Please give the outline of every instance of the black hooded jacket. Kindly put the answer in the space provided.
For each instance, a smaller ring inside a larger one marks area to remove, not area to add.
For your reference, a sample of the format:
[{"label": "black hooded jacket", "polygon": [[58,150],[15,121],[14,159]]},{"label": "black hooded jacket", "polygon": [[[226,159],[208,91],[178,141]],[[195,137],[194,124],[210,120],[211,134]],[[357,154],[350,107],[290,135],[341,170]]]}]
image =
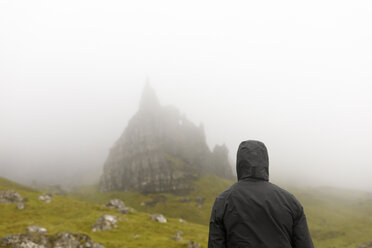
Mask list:
[{"label": "black hooded jacket", "polygon": [[305,215],[302,207],[298,200],[291,194],[268,181],[269,177],[269,162],[267,150],[263,142],[253,141],[245,141],[240,144],[237,154],[237,163],[236,167],[237,171],[238,182],[218,196],[215,201],[211,214],[208,247],[211,248],[237,248],[241,247],[248,248],[313,248],[313,244],[309,232]]}]

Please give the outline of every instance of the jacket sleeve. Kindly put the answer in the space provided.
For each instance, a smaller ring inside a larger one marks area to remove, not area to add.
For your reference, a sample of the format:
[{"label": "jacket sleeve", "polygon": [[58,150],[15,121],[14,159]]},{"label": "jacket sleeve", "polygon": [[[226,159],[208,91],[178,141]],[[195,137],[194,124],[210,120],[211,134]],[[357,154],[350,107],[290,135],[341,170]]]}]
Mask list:
[{"label": "jacket sleeve", "polygon": [[294,221],[293,232],[292,242],[293,244],[293,248],[314,248],[310,234],[307,223],[305,214],[301,205],[300,207],[300,211],[297,217]]},{"label": "jacket sleeve", "polygon": [[219,197],[217,197],[213,206],[210,221],[209,229],[209,233],[208,248],[225,248],[226,246],[226,232],[223,221],[223,218],[225,206],[225,202],[223,198]]}]

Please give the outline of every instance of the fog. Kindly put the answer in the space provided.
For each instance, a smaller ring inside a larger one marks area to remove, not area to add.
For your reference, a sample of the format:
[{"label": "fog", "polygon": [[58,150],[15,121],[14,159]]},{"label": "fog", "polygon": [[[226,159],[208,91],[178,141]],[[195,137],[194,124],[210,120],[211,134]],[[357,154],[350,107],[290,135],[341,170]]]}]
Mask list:
[{"label": "fog", "polygon": [[216,144],[226,144],[233,164],[240,140],[257,139],[263,141],[269,149],[271,179],[276,182],[372,190],[372,158],[370,152],[372,145],[372,31],[372,4],[368,1],[261,1],[257,2],[234,1],[0,1],[0,176],[28,183],[33,182],[67,184],[94,182],[100,174],[109,150],[126,126],[128,121],[137,110],[142,89],[147,76],[163,105],[174,105],[193,122],[204,124],[208,144],[211,148]]}]

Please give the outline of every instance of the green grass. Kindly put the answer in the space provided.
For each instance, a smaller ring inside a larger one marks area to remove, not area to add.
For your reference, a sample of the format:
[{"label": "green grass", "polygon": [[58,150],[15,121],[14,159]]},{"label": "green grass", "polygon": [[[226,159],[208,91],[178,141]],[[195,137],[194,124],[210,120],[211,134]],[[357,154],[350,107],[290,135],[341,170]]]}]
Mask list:
[{"label": "green grass", "polygon": [[[283,188],[285,188],[296,196],[303,204],[314,243],[316,247],[326,248],[331,247],[354,248],[358,245],[367,242],[372,241],[372,193],[339,189],[325,188],[300,188],[288,186]],[[207,226],[209,221],[210,211],[216,196],[234,183],[234,181],[222,179],[215,176],[208,175],[194,182],[196,189],[186,196],[180,196],[169,194],[155,194],[143,195],[137,192],[118,192],[98,193],[98,186],[93,186],[81,188],[73,193],[73,197],[90,202],[103,203],[113,198],[118,198],[123,200],[126,204],[142,211],[152,213],[157,212],[165,214],[172,217],[185,219],[189,221]],[[204,197],[205,201],[201,209],[197,208],[197,203],[194,201],[183,203],[178,201],[187,197],[194,199],[200,196]],[[166,198],[166,202],[160,202],[154,206],[140,206],[141,202],[152,200],[160,196]]]},{"label": "green grass", "polygon": [[[28,199],[25,210],[17,210],[15,204],[0,204],[0,237],[7,234],[22,232],[30,225],[39,225],[48,229],[49,233],[64,231],[78,232],[87,234],[96,242],[102,243],[107,247],[186,247],[187,240],[194,240],[203,246],[207,247],[208,227],[208,222],[212,205],[216,196],[235,182],[212,176],[206,176],[194,182],[195,190],[186,195],[158,194],[143,195],[136,192],[119,192],[99,193],[97,186],[82,187],[66,196],[54,196],[52,203],[44,204],[37,199],[41,193],[30,188],[0,178],[0,190],[7,189],[13,189]],[[363,192],[328,188],[307,188],[285,187],[300,200],[304,207],[315,246],[319,248],[354,248],[358,245],[372,240],[372,194]],[[107,213],[122,217],[118,228],[105,232],[95,233],[91,231],[91,226],[99,216]],[[114,198],[123,199],[127,206],[135,208],[138,212],[121,215],[101,205]],[[149,219],[148,213],[163,213],[169,221],[165,224],[154,222]],[[184,242],[179,242],[169,239],[178,231],[184,231]],[[164,199],[153,206],[141,206],[141,202],[152,201],[157,198]],[[193,200],[199,197],[204,197],[205,201],[200,210],[197,203]],[[184,223],[179,223],[178,218],[188,220]],[[180,202],[187,198],[193,201]],[[140,234],[139,238],[135,239],[134,234]]]},{"label": "green grass", "polygon": [[[148,213],[136,212],[132,212],[126,215],[119,214],[115,211],[97,204],[82,201],[63,196],[54,195],[52,203],[47,204],[39,201],[38,197],[41,193],[25,187],[18,187],[17,184],[9,184],[9,181],[1,179],[0,184],[0,190],[11,189],[15,190],[23,196],[28,198],[25,210],[18,210],[15,204],[0,204],[0,237],[9,234],[24,232],[29,225],[38,225],[46,228],[50,234],[62,231],[67,231],[87,234],[96,242],[98,242],[108,247],[187,247],[187,240],[193,240],[201,244],[206,248],[207,238],[207,230],[205,226],[188,222],[181,223],[176,219],[167,217],[168,223],[160,223],[150,220]],[[92,225],[98,217],[103,214],[112,214],[120,217],[118,228],[103,232],[91,232]],[[169,238],[175,235],[177,231],[182,231],[184,240],[180,243]],[[134,238],[134,234],[139,234],[140,238]]]}]

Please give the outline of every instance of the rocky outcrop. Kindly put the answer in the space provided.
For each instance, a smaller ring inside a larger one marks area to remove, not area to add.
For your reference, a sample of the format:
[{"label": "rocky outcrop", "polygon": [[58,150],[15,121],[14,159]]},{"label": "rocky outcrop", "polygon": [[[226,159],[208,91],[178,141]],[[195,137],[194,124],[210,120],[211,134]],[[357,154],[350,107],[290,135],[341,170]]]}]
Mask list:
[{"label": "rocky outcrop", "polygon": [[17,209],[22,210],[25,208],[25,201],[28,199],[25,199],[18,193],[14,191],[10,190],[3,190],[1,191],[0,192],[0,203],[17,203]]},{"label": "rocky outcrop", "polygon": [[14,191],[10,190],[4,190],[0,191],[0,203],[11,203],[22,202],[23,200],[22,196],[18,193]]},{"label": "rocky outcrop", "polygon": [[132,211],[135,209],[130,208],[125,206],[124,202],[118,199],[113,199],[109,201],[105,206],[110,208],[113,209],[117,209],[117,212],[121,214],[128,214],[128,213],[131,209]]},{"label": "rocky outcrop", "polygon": [[197,126],[191,122],[175,108],[160,105],[155,93],[150,86],[146,85],[142,95],[138,112],[132,117],[123,133],[111,149],[108,157],[104,165],[104,169],[100,184],[101,191],[111,191],[115,190],[128,191],[139,191],[145,193],[172,192],[177,193],[191,190],[194,186],[189,182],[204,173],[210,173],[227,178],[232,177],[232,171],[228,160],[226,147],[221,148],[217,146],[212,153],[206,143],[204,129],[202,125]]},{"label": "rocky outcrop", "polygon": [[110,230],[113,228],[117,228],[118,218],[117,216],[111,215],[107,215],[107,214],[99,217],[94,224],[93,223],[92,230],[93,232],[106,231]]},{"label": "rocky outcrop", "polygon": [[90,237],[84,234],[73,233],[69,232],[61,232],[51,235],[47,234],[46,229],[38,226],[32,226],[28,228],[28,232],[3,236],[0,241],[0,245],[4,247],[25,248],[80,248],[84,247],[97,248],[104,248],[104,246],[100,244],[93,242]]}]

